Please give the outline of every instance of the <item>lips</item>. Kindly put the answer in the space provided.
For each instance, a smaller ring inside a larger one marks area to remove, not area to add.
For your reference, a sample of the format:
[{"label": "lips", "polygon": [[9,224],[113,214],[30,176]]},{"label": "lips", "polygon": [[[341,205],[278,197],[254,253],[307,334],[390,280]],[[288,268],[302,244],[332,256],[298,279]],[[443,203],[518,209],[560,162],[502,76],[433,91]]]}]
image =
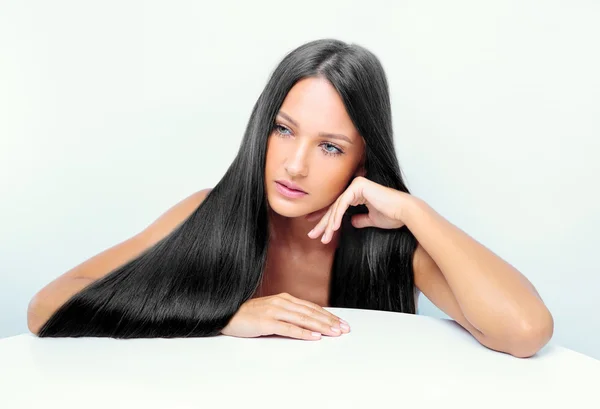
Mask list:
[{"label": "lips", "polygon": [[291,190],[300,192],[304,193],[308,193],[307,192],[303,190],[300,186],[292,182],[291,182],[284,180],[277,180],[276,182],[286,187]]}]

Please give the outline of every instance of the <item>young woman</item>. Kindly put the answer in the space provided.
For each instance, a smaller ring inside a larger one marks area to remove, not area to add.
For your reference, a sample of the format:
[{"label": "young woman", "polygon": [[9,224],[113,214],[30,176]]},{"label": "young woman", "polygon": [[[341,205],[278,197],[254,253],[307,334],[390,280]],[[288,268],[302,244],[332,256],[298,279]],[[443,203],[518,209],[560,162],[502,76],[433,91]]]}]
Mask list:
[{"label": "young woman", "polygon": [[378,59],[364,47],[331,39],[308,42],[289,53],[275,69],[254,107],[237,156],[215,188],[198,191],[170,209],[143,232],[99,254],[57,278],[33,297],[28,310],[29,329],[41,337],[200,337],[221,334],[248,338],[272,334],[310,340],[319,339],[321,335],[338,336],[350,331],[348,324],[322,307],[344,307],[415,313],[419,290],[487,347],[521,357],[531,356],[550,340],[553,330],[553,318],[531,283],[518,271],[442,217],[419,198],[411,195],[403,181],[394,146],[389,92],[386,76]]}]

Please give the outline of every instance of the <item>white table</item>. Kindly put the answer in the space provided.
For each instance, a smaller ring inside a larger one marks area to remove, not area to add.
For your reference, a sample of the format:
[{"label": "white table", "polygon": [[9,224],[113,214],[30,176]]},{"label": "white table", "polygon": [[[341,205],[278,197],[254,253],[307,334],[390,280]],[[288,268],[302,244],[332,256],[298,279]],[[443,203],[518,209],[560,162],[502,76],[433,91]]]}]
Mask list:
[{"label": "white table", "polygon": [[417,408],[430,407],[493,408],[513,404],[517,407],[541,408],[545,407],[600,408],[600,361],[550,343],[533,358],[521,359],[484,348],[467,332],[452,321],[423,316],[353,309],[328,308],[351,324],[352,332],[338,337],[324,337],[318,341],[305,341],[273,336],[249,339],[224,336],[180,339],[40,338],[26,334],[0,340],[0,408],[7,408],[265,408]]}]

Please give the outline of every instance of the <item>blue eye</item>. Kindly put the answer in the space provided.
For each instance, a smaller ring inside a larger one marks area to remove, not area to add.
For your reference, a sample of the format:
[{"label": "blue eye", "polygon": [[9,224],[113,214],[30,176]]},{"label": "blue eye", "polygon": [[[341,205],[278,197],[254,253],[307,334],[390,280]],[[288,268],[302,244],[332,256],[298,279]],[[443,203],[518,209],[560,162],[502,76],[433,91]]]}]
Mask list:
[{"label": "blue eye", "polygon": [[325,154],[330,155],[339,155],[343,153],[341,150],[334,145],[329,143],[323,143],[322,146],[327,147],[333,148],[335,150],[329,150],[325,149]]},{"label": "blue eye", "polygon": [[[282,135],[290,135],[285,133],[284,132],[286,131],[290,132],[288,131],[290,130],[285,127],[278,124],[276,124],[275,127],[277,132]],[[282,131],[283,130],[283,133]]]},{"label": "blue eye", "polygon": [[[325,155],[334,156],[338,156],[344,154],[342,150],[332,143],[324,142],[320,146],[326,147],[322,151]],[[291,132],[288,128],[284,126],[279,124],[275,124],[273,128],[276,133],[281,136],[286,137],[291,136]],[[326,149],[328,148],[333,148],[333,150]]]}]

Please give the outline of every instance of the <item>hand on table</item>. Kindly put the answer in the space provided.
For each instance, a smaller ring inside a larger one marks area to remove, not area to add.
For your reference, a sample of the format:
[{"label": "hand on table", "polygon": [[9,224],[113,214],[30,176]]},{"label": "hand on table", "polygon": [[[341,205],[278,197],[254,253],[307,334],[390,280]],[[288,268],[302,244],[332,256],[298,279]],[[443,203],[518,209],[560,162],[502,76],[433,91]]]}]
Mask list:
[{"label": "hand on table", "polygon": [[[252,299],[245,302],[222,331],[222,335],[250,338],[268,335],[278,335],[292,338],[308,340],[316,340],[321,339],[321,335],[338,336],[350,331],[349,326],[338,317],[314,303],[296,298],[286,293]],[[338,328],[337,332],[331,328]]]}]

